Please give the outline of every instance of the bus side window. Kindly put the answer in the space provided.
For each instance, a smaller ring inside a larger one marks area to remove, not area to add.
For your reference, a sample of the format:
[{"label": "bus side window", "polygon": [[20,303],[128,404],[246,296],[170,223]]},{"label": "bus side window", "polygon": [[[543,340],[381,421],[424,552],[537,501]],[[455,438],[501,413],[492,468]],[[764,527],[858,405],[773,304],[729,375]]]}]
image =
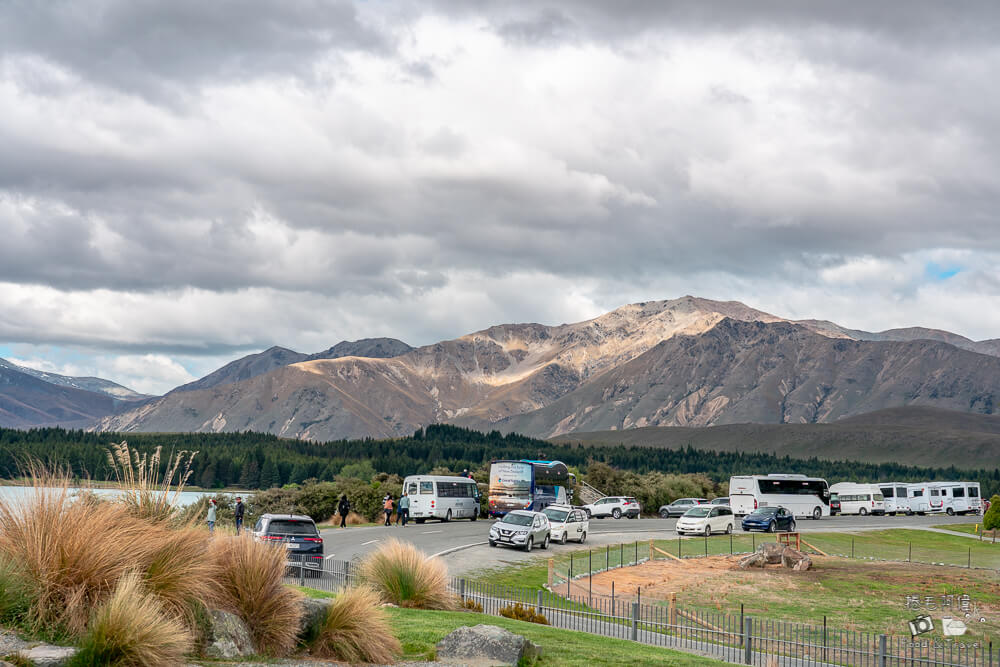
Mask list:
[{"label": "bus side window", "polygon": [[417,483],[415,482],[410,482],[407,488],[407,495],[413,495],[417,494]]},{"label": "bus side window", "polygon": [[434,491],[433,486],[433,482],[420,482],[419,489],[420,489],[419,494],[433,494]]}]

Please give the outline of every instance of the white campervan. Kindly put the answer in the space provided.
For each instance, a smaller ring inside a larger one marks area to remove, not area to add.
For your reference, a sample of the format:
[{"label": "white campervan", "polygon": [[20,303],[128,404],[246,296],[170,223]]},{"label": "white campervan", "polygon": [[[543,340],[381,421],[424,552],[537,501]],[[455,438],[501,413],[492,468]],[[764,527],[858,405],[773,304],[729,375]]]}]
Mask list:
[{"label": "white campervan", "polygon": [[840,513],[844,515],[853,514],[863,515],[872,514],[885,514],[884,498],[878,485],[874,484],[863,484],[847,482],[841,482],[830,486],[831,493],[836,493],[841,505]]},{"label": "white campervan", "polygon": [[886,482],[878,485],[884,498],[885,514],[910,513],[910,508],[908,486],[906,483]]},{"label": "white campervan", "polygon": [[942,512],[951,515],[958,514],[979,513],[981,509],[981,504],[979,484],[970,482],[931,482],[927,484],[929,491],[929,511],[936,513]]},{"label": "white campervan", "polygon": [[930,511],[930,502],[929,504],[930,495],[927,481],[918,483],[912,483],[907,485],[908,491],[908,497],[910,509],[910,513],[914,513],[920,515],[924,515]]},{"label": "white campervan", "polygon": [[461,518],[467,518],[474,521],[478,518],[480,511],[479,491],[475,480],[463,477],[419,475],[406,477],[403,484],[403,490],[409,498],[409,518],[422,525],[428,518],[435,518],[444,521]]}]

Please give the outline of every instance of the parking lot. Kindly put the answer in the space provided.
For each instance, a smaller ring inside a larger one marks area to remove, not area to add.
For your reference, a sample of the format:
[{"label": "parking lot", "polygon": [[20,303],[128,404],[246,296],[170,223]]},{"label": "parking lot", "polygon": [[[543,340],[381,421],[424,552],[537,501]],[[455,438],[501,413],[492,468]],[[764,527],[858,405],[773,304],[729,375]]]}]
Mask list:
[{"label": "parking lot", "polygon": [[[476,521],[429,522],[422,524],[411,523],[405,527],[389,526],[357,527],[324,530],[325,554],[328,559],[350,560],[377,548],[380,542],[393,538],[409,541],[424,552],[441,556],[448,565],[451,574],[456,575],[488,566],[498,561],[512,564],[533,556],[511,548],[489,548],[487,537],[492,520],[480,519]],[[881,530],[891,528],[926,528],[937,525],[968,523],[979,523],[981,516],[840,516],[824,518],[818,521],[799,520],[795,529],[799,532],[850,532],[862,530]],[[678,537],[674,530],[676,519],[645,518],[633,520],[591,519],[587,543],[595,546],[653,539],[672,539]],[[578,544],[550,545],[549,552],[557,553],[561,550],[579,548]],[[534,556],[544,552],[536,548]]]}]

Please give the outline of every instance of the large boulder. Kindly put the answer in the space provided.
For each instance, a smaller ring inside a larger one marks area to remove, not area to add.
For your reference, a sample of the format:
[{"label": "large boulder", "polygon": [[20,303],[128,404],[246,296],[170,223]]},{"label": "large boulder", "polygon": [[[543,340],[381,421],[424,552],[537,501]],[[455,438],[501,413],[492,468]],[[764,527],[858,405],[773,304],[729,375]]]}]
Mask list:
[{"label": "large boulder", "polygon": [[483,666],[516,665],[522,660],[531,660],[541,655],[541,648],[524,638],[498,626],[480,624],[472,627],[460,627],[443,638],[436,646],[438,660],[447,663],[472,663]]},{"label": "large boulder", "polygon": [[211,632],[203,650],[204,656],[209,658],[227,660],[254,655],[256,652],[250,632],[243,620],[234,614],[219,610],[212,610],[210,614],[211,618]]},{"label": "large boulder", "polygon": [[17,655],[21,660],[39,667],[60,667],[68,662],[77,653],[78,649],[71,647],[65,647],[42,644],[34,647],[20,650]]},{"label": "large boulder", "polygon": [[307,642],[313,639],[318,635],[321,628],[326,619],[329,609],[333,602],[333,599],[327,598],[323,599],[311,598],[304,598],[301,602],[301,606],[303,612],[300,624],[299,634],[299,638]]},{"label": "large boulder", "polygon": [[781,564],[796,571],[807,570],[811,565],[811,559],[803,553],[788,546],[775,542],[760,544],[755,552],[740,559],[739,566],[742,570],[751,567],[764,567],[768,565]]}]

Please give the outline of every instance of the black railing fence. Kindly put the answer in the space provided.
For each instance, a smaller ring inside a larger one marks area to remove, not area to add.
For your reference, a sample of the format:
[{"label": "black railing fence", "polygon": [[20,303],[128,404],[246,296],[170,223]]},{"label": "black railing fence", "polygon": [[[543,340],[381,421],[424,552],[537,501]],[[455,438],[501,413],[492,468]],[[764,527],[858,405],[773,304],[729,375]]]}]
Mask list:
[{"label": "black railing fence", "polygon": [[[837,629],[832,627],[791,622],[733,613],[687,609],[673,601],[643,602],[641,596],[615,597],[589,595],[581,589],[579,594],[561,595],[548,590],[515,587],[454,577],[448,585],[461,601],[481,605],[484,614],[497,616],[504,609],[518,603],[544,616],[551,626],[668,648],[693,651],[733,663],[771,667],[799,666],[890,667],[1000,667],[1000,650],[994,650],[992,642],[929,640]],[[324,560],[321,569],[309,569],[301,564],[290,566],[286,582],[334,593],[362,582],[356,562]],[[636,546],[632,547],[633,562],[638,560]]]}]

